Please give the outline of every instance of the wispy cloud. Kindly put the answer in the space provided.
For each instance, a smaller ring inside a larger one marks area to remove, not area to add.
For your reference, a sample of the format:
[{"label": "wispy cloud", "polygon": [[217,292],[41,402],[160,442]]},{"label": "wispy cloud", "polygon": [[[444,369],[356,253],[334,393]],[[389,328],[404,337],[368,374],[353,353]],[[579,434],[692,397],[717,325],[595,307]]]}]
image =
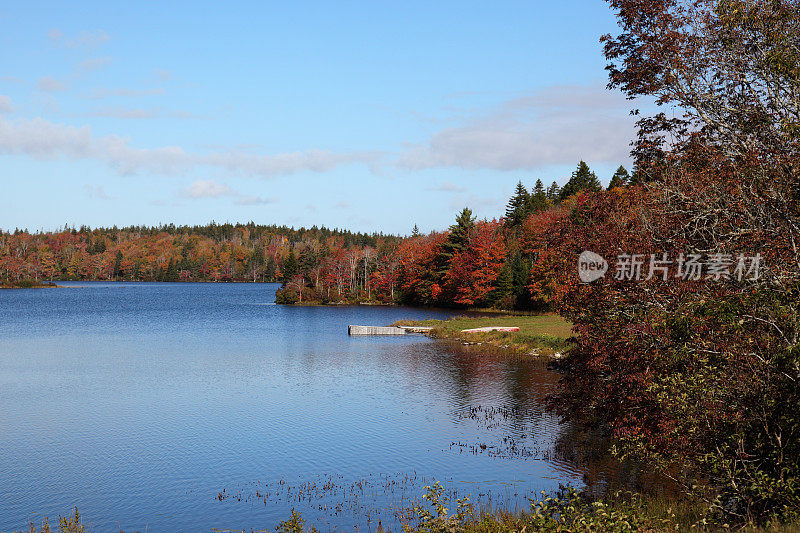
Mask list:
[{"label": "wispy cloud", "polygon": [[161,95],[166,92],[163,88],[134,89],[128,88],[111,88],[97,87],[87,96],[91,99],[98,100],[113,97],[141,97],[146,96]]},{"label": "wispy cloud", "polygon": [[339,201],[334,204],[334,208],[339,209],[349,209],[352,207],[350,203],[346,201]]},{"label": "wispy cloud", "polygon": [[52,29],[47,34],[49,41],[55,46],[73,49],[78,48],[95,48],[105,43],[110,40],[110,35],[103,30],[83,31],[75,36],[71,37],[66,36],[63,32],[58,29]]},{"label": "wispy cloud", "polygon": [[438,131],[427,142],[408,146],[401,154],[397,163],[399,167],[413,170],[437,167],[457,167],[466,169],[529,170],[556,164],[571,164],[581,159],[599,162],[616,162],[628,159],[629,143],[634,136],[634,120],[628,115],[629,103],[621,94],[609,91],[600,85],[553,87],[519,98],[509,100],[486,113],[462,121],[459,125]]},{"label": "wispy cloud", "polygon": [[122,106],[115,106],[111,107],[103,107],[93,109],[84,114],[85,116],[107,118],[130,119],[176,118],[181,119],[199,119],[212,118],[209,116],[197,115],[187,111],[177,110],[169,110],[161,108],[150,108],[146,109],[138,108],[130,108]]},{"label": "wispy cloud", "polygon": [[212,179],[213,180],[197,180],[185,188],[178,191],[178,195],[183,198],[195,200],[207,198],[213,198],[230,197],[235,198],[233,204],[239,206],[250,206],[265,205],[277,202],[277,199],[273,197],[266,198],[254,195],[245,195],[231,188],[227,185]]},{"label": "wispy cloud", "polygon": [[374,152],[347,152],[343,153],[314,149],[270,155],[260,155],[236,151],[219,151],[208,153],[191,153],[178,146],[167,146],[155,148],[137,148],[132,146],[129,139],[113,135],[97,137],[88,126],[76,127],[52,122],[41,118],[29,120],[11,120],[0,116],[0,154],[20,154],[43,160],[70,159],[86,159],[103,161],[124,176],[144,172],[170,175],[183,174],[192,169],[200,166],[221,169],[242,175],[268,178],[305,172],[325,172],[340,166],[357,163],[371,165],[381,158],[382,154]]},{"label": "wispy cloud", "polygon": [[80,62],[74,67],[77,74],[81,75],[96,71],[104,68],[111,64],[113,60],[109,57],[97,57],[93,58],[88,58]]},{"label": "wispy cloud", "polygon": [[114,197],[107,195],[105,191],[103,186],[99,185],[92,185],[88,184],[84,186],[90,198],[105,200],[110,200]]},{"label": "wispy cloud", "polygon": [[37,85],[38,89],[47,92],[51,92],[64,91],[69,89],[68,85],[64,82],[63,82],[51,77],[43,77],[38,80]]},{"label": "wispy cloud", "polygon": [[381,158],[382,154],[375,152],[351,152],[339,153],[326,150],[314,149],[265,156],[240,151],[218,152],[198,157],[198,163],[248,175],[267,177],[292,174],[302,171],[311,171],[319,173],[330,171],[337,167],[349,164],[360,163],[369,165]]},{"label": "wispy cloud", "polygon": [[501,205],[501,201],[499,199],[491,197],[480,197],[475,195],[471,195],[467,197],[459,196],[451,200],[448,205],[449,209],[454,211],[466,207],[476,210],[492,208],[495,208]]},{"label": "wispy cloud", "polygon": [[212,198],[217,198],[223,196],[229,196],[238,194],[229,187],[214,180],[197,180],[186,188],[180,191],[180,196],[191,199]]},{"label": "wispy cloud", "polygon": [[271,197],[265,198],[258,196],[241,196],[240,198],[234,201],[235,205],[243,206],[247,206],[264,205],[275,203],[278,201],[277,198]]},{"label": "wispy cloud", "polygon": [[4,95],[0,95],[0,113],[8,113],[13,112],[13,106],[12,101],[10,97]]},{"label": "wispy cloud", "polygon": [[461,193],[466,191],[466,188],[458,186],[450,182],[445,181],[438,185],[426,189],[430,191],[435,191],[451,193]]},{"label": "wispy cloud", "polygon": [[17,83],[22,83],[26,82],[22,79],[14,76],[0,76],[0,82]]},{"label": "wispy cloud", "polygon": [[154,72],[155,76],[159,79],[163,81],[171,80],[172,76],[172,72],[168,70],[162,69],[155,69]]}]

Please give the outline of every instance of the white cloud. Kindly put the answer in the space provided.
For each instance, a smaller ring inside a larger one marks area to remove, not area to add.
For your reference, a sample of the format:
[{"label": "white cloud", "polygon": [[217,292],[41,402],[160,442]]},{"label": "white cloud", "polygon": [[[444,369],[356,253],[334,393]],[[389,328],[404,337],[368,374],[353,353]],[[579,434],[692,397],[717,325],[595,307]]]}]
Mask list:
[{"label": "white cloud", "polygon": [[92,91],[92,92],[89,96],[90,99],[103,99],[111,97],[136,97],[158,95],[164,94],[166,91],[162,88],[140,89],[120,88],[112,89],[108,88],[98,87]]},{"label": "white cloud", "polygon": [[241,196],[240,198],[234,201],[234,205],[244,206],[265,205],[275,203],[278,201],[277,198],[271,197],[267,198],[263,198],[259,196]]},{"label": "white cloud", "polygon": [[102,69],[111,64],[113,58],[107,57],[97,57],[95,58],[89,58],[82,61],[77,64],[75,69],[78,74],[84,74]]},{"label": "white cloud", "polygon": [[325,150],[312,149],[288,153],[264,156],[239,151],[219,152],[197,157],[198,164],[222,168],[234,172],[263,177],[271,177],[281,175],[287,175],[302,171],[325,172],[346,164],[359,163],[370,164],[380,158],[380,154],[373,152],[358,152],[338,153]]},{"label": "white cloud", "polygon": [[304,172],[324,172],[342,165],[356,163],[373,164],[381,155],[371,152],[338,153],[325,150],[309,150],[273,155],[258,155],[234,151],[219,151],[206,154],[190,153],[177,146],[168,146],[156,148],[136,148],[131,146],[129,139],[112,135],[101,137],[94,136],[89,126],[77,127],[55,123],[39,118],[28,120],[9,120],[0,116],[0,154],[13,154],[24,155],[43,160],[68,159],[86,159],[103,161],[123,175],[147,172],[172,175],[184,173],[198,166],[217,168],[236,173],[263,178],[267,178]]},{"label": "white cloud", "polygon": [[37,85],[40,90],[48,92],[64,91],[68,89],[67,84],[61,81],[55,79],[51,77],[43,77],[38,80]]},{"label": "white cloud", "polygon": [[475,195],[471,195],[465,199],[461,196],[452,199],[448,205],[449,209],[453,211],[459,210],[465,207],[468,207],[474,210],[480,210],[499,207],[501,203],[499,199],[490,197],[480,197]]},{"label": "white cloud", "polygon": [[334,208],[339,209],[349,209],[352,207],[350,203],[346,201],[338,201],[334,206]]},{"label": "white cloud", "polygon": [[266,198],[254,195],[245,195],[240,193],[226,185],[213,180],[197,180],[186,188],[179,191],[179,196],[193,200],[206,198],[235,197],[233,204],[239,206],[250,206],[265,205],[277,202],[277,199],[273,197]]},{"label": "white cloud", "polygon": [[64,33],[57,29],[51,29],[47,35],[52,45],[73,49],[78,48],[95,48],[110,40],[110,35],[103,30],[85,31],[80,32],[76,37],[67,37]]},{"label": "white cloud", "polygon": [[107,195],[102,185],[97,185],[95,186],[88,184],[84,186],[84,187],[90,197],[103,200],[109,200],[114,198],[108,195]]},{"label": "white cloud", "polygon": [[150,108],[146,109],[138,108],[130,108],[122,106],[115,106],[111,107],[102,107],[93,109],[84,114],[85,116],[94,117],[125,119],[138,119],[169,118],[188,119],[211,118],[206,116],[196,115],[188,111],[176,110],[168,110],[161,108]]},{"label": "white cloud", "polygon": [[13,111],[13,105],[10,97],[4,95],[0,95],[0,113],[9,113]]},{"label": "white cloud", "polygon": [[548,165],[571,164],[581,159],[598,162],[620,162],[628,159],[629,143],[634,137],[634,119],[628,115],[630,104],[621,94],[609,91],[600,86],[565,86],[546,89],[521,98],[512,99],[485,114],[464,121],[458,126],[440,130],[425,143],[406,146],[397,163],[399,167],[413,170],[437,167],[457,167],[466,169],[529,170]]},{"label": "white cloud", "polygon": [[230,187],[229,187],[214,180],[197,180],[188,187],[180,192],[181,196],[192,199],[209,198],[217,198],[223,196],[237,195]]},{"label": "white cloud", "polygon": [[466,188],[458,186],[450,182],[446,181],[434,187],[430,187],[426,190],[453,193],[458,193],[465,192]]}]

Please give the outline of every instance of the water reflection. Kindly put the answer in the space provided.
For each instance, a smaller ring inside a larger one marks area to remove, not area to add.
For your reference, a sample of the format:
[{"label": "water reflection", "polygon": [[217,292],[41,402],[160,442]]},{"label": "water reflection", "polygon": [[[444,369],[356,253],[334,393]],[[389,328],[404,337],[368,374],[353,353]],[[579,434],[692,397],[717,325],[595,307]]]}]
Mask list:
[{"label": "water reflection", "polygon": [[189,530],[270,528],[296,508],[311,522],[334,528],[397,526],[398,510],[421,496],[423,486],[439,479],[454,496],[470,495],[479,506],[528,506],[526,496],[564,484],[604,478],[604,467],[576,465],[567,453],[555,453],[573,437],[544,406],[543,399],[559,378],[535,360],[488,353],[474,346],[433,342],[421,336],[349,338],[347,324],[389,324],[401,318],[447,317],[447,311],[357,306],[338,308],[273,306],[275,286],[236,284],[86,284],[81,288],[0,292],[0,499],[0,531],[22,529],[30,518],[63,514],[76,504],[92,530]]}]

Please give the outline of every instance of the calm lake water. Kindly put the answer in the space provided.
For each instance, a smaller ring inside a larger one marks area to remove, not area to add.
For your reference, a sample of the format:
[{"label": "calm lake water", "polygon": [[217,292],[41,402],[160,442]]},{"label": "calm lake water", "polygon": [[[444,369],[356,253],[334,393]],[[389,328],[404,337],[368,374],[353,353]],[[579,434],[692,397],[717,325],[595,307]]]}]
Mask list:
[{"label": "calm lake water", "polygon": [[79,508],[90,531],[191,531],[271,529],[295,509],[323,529],[374,531],[379,522],[399,531],[395,508],[411,504],[433,480],[440,480],[448,491],[483,505],[523,505],[530,493],[557,488],[559,482],[580,484],[583,470],[551,457],[550,451],[564,429],[543,409],[542,396],[555,386],[556,377],[539,363],[478,354],[469,348],[447,345],[421,336],[348,338],[347,324],[387,325],[401,318],[446,318],[444,311],[380,307],[287,307],[274,305],[275,284],[64,283],[65,289],[0,291],[0,533]]}]

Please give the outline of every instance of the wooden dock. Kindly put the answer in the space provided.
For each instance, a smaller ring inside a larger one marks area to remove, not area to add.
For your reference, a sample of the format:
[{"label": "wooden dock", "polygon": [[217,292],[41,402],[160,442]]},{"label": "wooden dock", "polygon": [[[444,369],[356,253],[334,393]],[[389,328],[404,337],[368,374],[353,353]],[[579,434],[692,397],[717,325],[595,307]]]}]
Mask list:
[{"label": "wooden dock", "polygon": [[393,326],[386,327],[376,326],[371,326],[349,325],[348,328],[348,334],[352,336],[371,335],[403,335],[407,333],[405,329]]}]

